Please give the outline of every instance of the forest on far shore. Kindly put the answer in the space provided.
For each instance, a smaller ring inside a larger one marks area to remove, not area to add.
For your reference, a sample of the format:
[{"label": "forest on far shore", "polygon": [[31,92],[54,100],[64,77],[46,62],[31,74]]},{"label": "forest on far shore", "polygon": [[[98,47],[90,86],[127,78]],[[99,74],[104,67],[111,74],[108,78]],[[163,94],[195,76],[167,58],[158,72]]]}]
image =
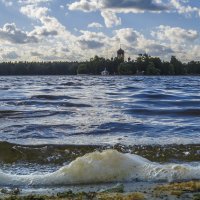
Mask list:
[{"label": "forest on far shore", "polygon": [[74,75],[79,74],[100,75],[102,71],[106,68],[110,75],[200,75],[200,61],[192,61],[187,63],[183,63],[174,56],[172,56],[170,61],[163,61],[158,57],[152,57],[146,54],[141,54],[134,60],[130,60],[124,63],[123,59],[116,58],[108,59],[101,57],[96,56],[88,61],[82,62],[56,62],[58,61],[50,62],[4,62],[0,63],[0,75]]}]

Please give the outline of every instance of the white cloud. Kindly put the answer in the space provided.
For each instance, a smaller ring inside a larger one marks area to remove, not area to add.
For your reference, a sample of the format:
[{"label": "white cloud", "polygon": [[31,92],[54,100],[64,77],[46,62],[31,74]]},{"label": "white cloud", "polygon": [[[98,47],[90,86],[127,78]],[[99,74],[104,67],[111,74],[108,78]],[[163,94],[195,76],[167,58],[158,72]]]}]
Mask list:
[{"label": "white cloud", "polygon": [[[0,44],[5,47],[3,52],[1,52],[1,56],[3,59],[24,60],[85,60],[90,58],[95,55],[103,56],[109,58],[116,55],[116,51],[119,47],[120,41],[126,53],[127,57],[135,58],[140,53],[147,53],[153,56],[159,56],[163,59],[168,59],[173,54],[180,58],[191,59],[199,58],[198,51],[200,50],[199,37],[198,31],[190,29],[185,29],[178,27],[163,26],[163,25],[153,28],[147,32],[141,32],[132,28],[126,28],[116,29],[115,31],[104,33],[97,29],[103,27],[102,24],[95,22],[88,25],[88,28],[96,28],[95,32],[75,29],[76,32],[74,36],[56,17],[52,15],[50,8],[48,5],[51,1],[45,0],[26,0],[16,0],[15,5],[17,1],[21,13],[32,21],[33,26],[32,30],[26,31],[22,30],[14,24],[5,24],[0,30]],[[146,8],[150,5],[161,5],[160,10],[164,9],[163,5],[161,0],[147,1],[138,0],[137,6],[132,4],[131,8],[127,6],[130,0],[125,1],[113,0],[110,1],[106,0],[74,0],[75,2],[68,5],[71,9],[77,9],[89,12],[98,10],[104,19],[106,27],[111,27],[121,25],[121,18],[119,18],[118,13],[135,13],[148,11],[153,12],[158,9],[152,7]],[[185,15],[186,11],[180,11],[180,5],[185,6],[187,5],[187,1],[182,1],[168,0],[168,2],[174,1],[180,3],[175,6],[171,4],[171,11],[169,12],[175,11]],[[23,48],[19,48],[19,45],[23,45]]]},{"label": "white cloud", "polygon": [[200,17],[200,8],[196,7],[193,7],[187,4],[190,2],[187,0],[185,1],[181,0],[183,1],[177,0],[170,0],[171,6],[175,9],[176,9],[179,14],[183,14],[190,15],[194,13],[197,13]]},{"label": "white cloud", "polygon": [[41,26],[35,26],[35,28],[30,34],[34,36],[34,35],[44,37],[43,39],[45,39],[46,36],[59,36],[66,39],[67,37],[71,37],[72,36],[66,29],[56,18],[49,15],[49,11],[50,11],[47,7],[43,7],[34,5],[27,5],[22,7],[21,7],[20,11],[25,15],[30,18],[36,20],[38,20],[41,24]]},{"label": "white cloud", "polygon": [[160,11],[168,9],[164,4],[158,3],[161,1],[149,0],[136,0],[138,1],[132,0],[79,0],[67,5],[69,10],[79,10],[85,12],[91,12],[95,11],[100,10],[101,14],[105,21],[105,26],[110,27],[114,26],[121,25],[121,19],[115,14],[120,13],[127,13],[131,12],[135,13],[147,11]]},{"label": "white cloud", "polygon": [[96,11],[96,10],[100,8],[100,4],[97,4],[100,2],[97,0],[79,0],[81,1],[77,1],[70,4],[67,4],[67,5],[70,11],[71,10],[80,10],[86,12]]},{"label": "white cloud", "polygon": [[21,10],[20,8],[21,13],[31,18],[40,20],[42,17],[46,16],[49,11],[50,10],[46,7],[39,7],[35,5],[28,5],[21,7]]},{"label": "white cloud", "polygon": [[33,4],[38,5],[38,4],[51,2],[53,0],[19,0],[17,1],[21,4],[25,4],[28,5]]},{"label": "white cloud", "polygon": [[196,47],[200,47],[199,35],[198,31],[191,29],[185,29],[178,27],[173,27],[160,25],[160,26],[155,29],[155,30],[151,32],[151,34],[155,39],[156,40],[162,44],[166,45],[167,46],[173,50],[175,55],[181,59],[186,61],[195,59],[198,57],[196,53],[197,51],[195,50],[199,48]]},{"label": "white cloud", "polygon": [[199,7],[191,6],[189,0],[77,0],[71,4],[67,4],[69,10],[79,10],[85,12],[91,12],[99,10],[101,14],[105,21],[106,27],[110,27],[121,24],[121,19],[117,17],[118,12],[119,13],[142,13],[148,11],[148,12],[159,13],[163,11],[165,11],[169,13],[174,12],[188,16],[195,14],[200,17],[200,9]]},{"label": "white cloud", "polygon": [[168,46],[164,44],[161,44],[158,40],[158,43],[156,40],[152,40],[145,38],[145,36],[139,32],[131,28],[125,28],[121,29],[114,31],[114,35],[115,34],[113,39],[117,42],[122,44],[122,45],[125,49],[127,54],[132,57],[132,56],[136,57],[138,54],[143,53],[147,53],[153,56],[159,56],[165,58],[169,58],[173,52],[173,50]]},{"label": "white cloud", "polygon": [[60,5],[60,8],[63,9],[65,8],[64,5]]},{"label": "white cloud", "polygon": [[104,26],[102,24],[95,22],[88,24],[88,28],[102,28]]},{"label": "white cloud", "polygon": [[173,27],[160,25],[160,26],[155,29],[157,30],[152,32],[152,36],[153,36],[160,40],[165,41],[170,41],[172,43],[180,43],[178,44],[185,42],[192,42],[198,38],[199,36],[198,32],[195,30],[188,30],[178,27]]},{"label": "white cloud", "polygon": [[107,28],[111,27],[121,25],[121,18],[116,17],[118,16],[112,11],[106,10],[104,11],[102,11],[101,14],[104,19],[106,27],[109,27]]}]

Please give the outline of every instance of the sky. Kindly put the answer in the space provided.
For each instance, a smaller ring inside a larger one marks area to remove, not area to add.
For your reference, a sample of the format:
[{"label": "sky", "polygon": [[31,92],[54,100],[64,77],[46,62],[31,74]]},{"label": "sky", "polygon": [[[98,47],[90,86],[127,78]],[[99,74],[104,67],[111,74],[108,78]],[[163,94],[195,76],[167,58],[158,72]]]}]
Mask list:
[{"label": "sky", "polygon": [[0,62],[7,61],[82,61],[87,60],[96,55],[107,58],[116,57],[116,52],[120,46],[125,50],[126,58],[130,57],[134,59],[140,54],[146,53],[152,56],[157,56],[164,60],[169,60],[172,55],[185,62],[193,60],[200,60],[200,0],[0,0]]}]

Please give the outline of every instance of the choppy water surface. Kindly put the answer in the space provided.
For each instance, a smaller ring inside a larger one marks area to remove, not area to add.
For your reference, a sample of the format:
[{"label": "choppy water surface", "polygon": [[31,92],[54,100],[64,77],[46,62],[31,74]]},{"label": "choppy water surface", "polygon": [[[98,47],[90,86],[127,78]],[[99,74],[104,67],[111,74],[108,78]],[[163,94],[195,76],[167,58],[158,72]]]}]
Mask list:
[{"label": "choppy water surface", "polygon": [[[38,77],[0,77],[0,159],[2,171],[0,185],[7,181],[16,182],[19,178],[20,174],[27,174],[31,172],[39,171],[42,173],[57,171],[61,166],[66,165],[77,157],[82,156],[93,151],[114,148],[121,152],[126,153],[137,154],[150,160],[162,163],[182,162],[185,166],[189,163],[195,172],[191,177],[199,178],[200,146],[200,77],[120,77],[116,76],[110,77],[72,76],[42,76]],[[15,181],[6,174],[14,172],[18,174]],[[168,167],[164,169],[170,171]]]}]

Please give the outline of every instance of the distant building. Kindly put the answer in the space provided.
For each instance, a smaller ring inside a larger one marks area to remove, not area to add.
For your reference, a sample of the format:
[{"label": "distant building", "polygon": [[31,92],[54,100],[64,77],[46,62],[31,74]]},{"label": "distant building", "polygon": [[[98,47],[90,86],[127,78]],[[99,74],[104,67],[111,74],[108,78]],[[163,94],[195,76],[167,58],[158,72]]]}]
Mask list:
[{"label": "distant building", "polygon": [[108,76],[109,74],[109,73],[105,67],[104,71],[101,72],[101,75],[104,76]]},{"label": "distant building", "polygon": [[124,62],[125,56],[125,52],[122,48],[121,50],[121,46],[120,48],[117,52],[117,57],[118,59],[122,59]]}]

